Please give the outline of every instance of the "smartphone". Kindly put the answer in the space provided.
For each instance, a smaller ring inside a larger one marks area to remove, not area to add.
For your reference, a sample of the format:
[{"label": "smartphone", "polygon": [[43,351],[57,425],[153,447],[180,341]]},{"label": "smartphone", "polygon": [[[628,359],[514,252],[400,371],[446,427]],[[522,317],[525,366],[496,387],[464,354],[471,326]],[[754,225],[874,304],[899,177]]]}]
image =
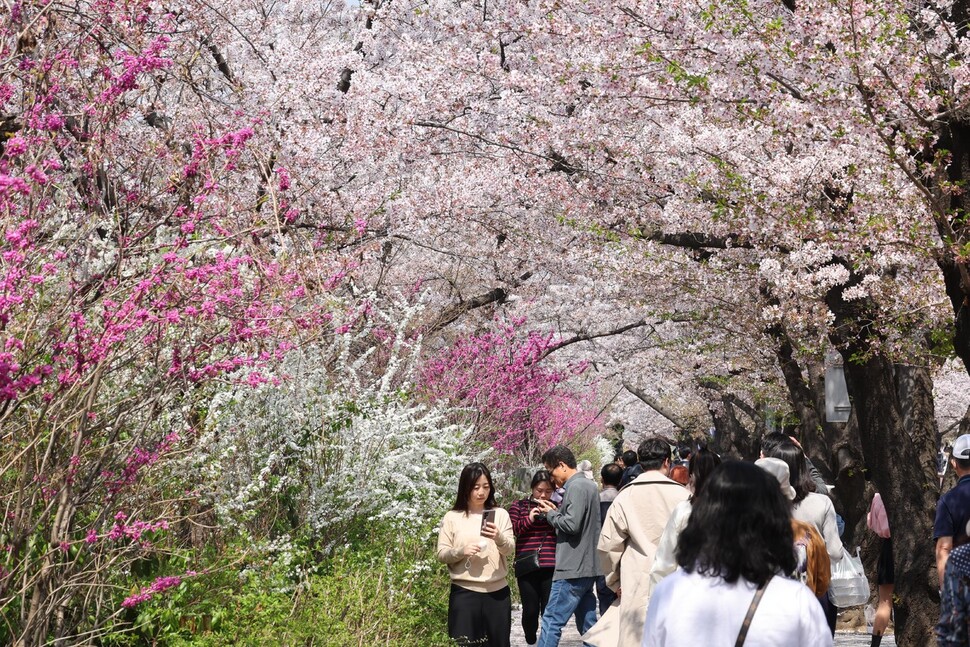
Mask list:
[{"label": "smartphone", "polygon": [[534,497],[529,496],[528,502],[532,505],[535,506],[539,504],[539,501]]},{"label": "smartphone", "polygon": [[495,523],[495,509],[487,509],[483,511],[481,530],[484,531],[486,523]]}]

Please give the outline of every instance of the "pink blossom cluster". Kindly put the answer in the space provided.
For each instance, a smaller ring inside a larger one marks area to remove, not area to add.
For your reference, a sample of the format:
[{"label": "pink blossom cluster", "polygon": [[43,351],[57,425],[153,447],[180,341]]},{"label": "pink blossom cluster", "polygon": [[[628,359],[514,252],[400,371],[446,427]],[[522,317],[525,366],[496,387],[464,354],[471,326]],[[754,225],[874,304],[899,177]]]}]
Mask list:
[{"label": "pink blossom cluster", "polygon": [[568,372],[548,367],[545,356],[554,345],[553,335],[536,332],[519,332],[525,321],[517,320],[510,324],[497,326],[496,331],[461,338],[426,362],[421,374],[421,389],[433,399],[446,402],[451,406],[472,408],[481,414],[480,427],[492,447],[504,454],[533,452],[584,433],[592,435],[597,413],[588,407],[588,398],[566,386]]},{"label": "pink blossom cluster", "polygon": [[106,536],[109,540],[118,541],[124,539],[129,539],[133,541],[141,541],[144,534],[150,532],[161,530],[168,530],[169,526],[167,520],[162,520],[155,522],[147,522],[139,520],[129,521],[126,513],[119,511],[115,516],[115,524]]},{"label": "pink blossom cluster", "polygon": [[99,104],[109,104],[116,100],[125,93],[138,87],[138,77],[153,71],[171,66],[172,60],[161,56],[171,39],[166,35],[158,35],[145,50],[137,54],[130,54],[123,52],[119,55],[118,60],[122,66],[120,73],[116,74],[108,67],[104,68],[102,73],[105,79],[110,81],[110,86],[102,92],[99,98]]},{"label": "pink blossom cluster", "polygon": [[127,608],[132,608],[150,599],[156,594],[177,586],[181,584],[182,580],[181,576],[165,576],[157,578],[149,587],[143,587],[139,593],[130,596],[122,602],[122,607]]},{"label": "pink blossom cluster", "polygon": [[115,494],[136,482],[140,470],[156,463],[166,452],[170,451],[172,447],[179,439],[178,434],[173,432],[168,435],[151,450],[140,447],[135,447],[127,458],[126,462],[119,479],[109,481],[107,486],[109,493]]}]

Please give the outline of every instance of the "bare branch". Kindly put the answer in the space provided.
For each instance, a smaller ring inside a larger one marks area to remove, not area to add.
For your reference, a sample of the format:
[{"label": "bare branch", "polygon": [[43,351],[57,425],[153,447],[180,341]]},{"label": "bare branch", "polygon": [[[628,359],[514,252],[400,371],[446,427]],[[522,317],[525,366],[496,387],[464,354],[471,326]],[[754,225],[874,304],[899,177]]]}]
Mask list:
[{"label": "bare branch", "polygon": [[202,36],[201,39],[202,44],[205,45],[212,55],[216,63],[219,70],[232,84],[236,83],[235,79],[226,60],[214,43],[206,36]]},{"label": "bare branch", "polygon": [[429,333],[440,330],[457,320],[460,316],[472,310],[492,304],[501,304],[505,302],[508,295],[505,289],[501,288],[494,288],[488,292],[450,306],[442,311],[428,330]]},{"label": "bare branch", "polygon": [[543,359],[551,353],[572,344],[584,341],[590,341],[594,339],[622,334],[631,330],[647,326],[654,327],[642,319],[641,320],[610,330],[597,333],[584,333],[578,334],[570,338],[562,340],[550,346],[539,356],[539,360]]},{"label": "bare branch", "polygon": [[623,385],[625,389],[672,423],[678,428],[686,431],[690,431],[690,426],[683,420],[664,406],[655,398],[646,393],[642,390],[625,381],[624,380]]}]

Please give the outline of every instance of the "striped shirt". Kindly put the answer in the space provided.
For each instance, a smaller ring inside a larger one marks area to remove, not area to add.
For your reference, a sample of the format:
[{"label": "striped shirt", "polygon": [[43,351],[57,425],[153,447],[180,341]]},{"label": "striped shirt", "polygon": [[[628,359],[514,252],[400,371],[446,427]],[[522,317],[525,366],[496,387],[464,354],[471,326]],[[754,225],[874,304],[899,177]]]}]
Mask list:
[{"label": "striped shirt", "polygon": [[528,499],[521,499],[513,503],[509,508],[509,512],[516,541],[516,557],[529,552],[539,550],[539,559],[540,567],[555,567],[556,531],[544,519],[530,520],[529,513],[533,506]]}]

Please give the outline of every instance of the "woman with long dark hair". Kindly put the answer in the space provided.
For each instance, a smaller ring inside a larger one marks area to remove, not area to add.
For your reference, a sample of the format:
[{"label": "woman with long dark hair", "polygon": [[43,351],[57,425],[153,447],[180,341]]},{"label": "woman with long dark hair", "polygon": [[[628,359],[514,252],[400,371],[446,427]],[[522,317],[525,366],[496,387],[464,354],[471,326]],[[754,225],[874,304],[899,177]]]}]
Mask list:
[{"label": "woman with long dark hair", "polygon": [[775,479],[754,464],[728,461],[714,470],[692,510],[687,524],[680,536],[676,555],[680,569],[660,582],[649,601],[642,647],[729,647],[741,642],[748,647],[830,647],[833,643],[823,613],[811,591],[801,583],[785,576],[796,568],[788,501],[783,496]]},{"label": "woman with long dark hair", "polygon": [[[789,466],[790,485],[796,491],[792,503],[792,518],[813,525],[824,540],[831,564],[839,563],[844,552],[837,525],[834,505],[828,496],[816,493],[814,483],[809,475],[806,458],[802,449],[793,442],[785,441],[772,448],[766,453],[766,457],[781,459]],[[826,617],[831,632],[834,636],[838,609],[830,602],[827,592],[818,598]]]},{"label": "woman with long dark hair", "polygon": [[511,628],[511,598],[507,581],[508,565],[507,558],[514,552],[515,544],[510,518],[505,510],[496,506],[494,485],[489,470],[484,464],[475,462],[465,466],[460,476],[456,501],[451,511],[445,514],[438,537],[437,558],[448,566],[451,582],[449,602],[448,632],[458,645],[481,645],[489,647],[509,647]]},{"label": "woman with long dark hair", "polygon": [[842,559],[843,545],[839,536],[834,507],[830,497],[815,492],[815,486],[809,474],[805,454],[801,448],[789,441],[785,441],[770,449],[764,456],[783,460],[789,467],[789,482],[796,492],[792,504],[792,516],[796,519],[815,525],[825,541],[830,558],[834,563]]},{"label": "woman with long dark hair", "polygon": [[691,454],[688,465],[688,488],[691,492],[690,498],[678,504],[674,509],[661,537],[649,576],[651,591],[662,579],[676,570],[677,565],[675,552],[680,534],[686,525],[694,504],[702,493],[709,476],[721,462],[720,456],[704,447]]},{"label": "woman with long dark hair", "polygon": [[537,470],[532,479],[530,497],[515,501],[510,507],[509,513],[516,542],[516,576],[522,603],[522,623],[526,644],[536,644],[540,618],[549,598],[555,566],[556,532],[548,523],[538,507],[538,501],[549,500],[555,490],[550,472],[544,469]]}]

